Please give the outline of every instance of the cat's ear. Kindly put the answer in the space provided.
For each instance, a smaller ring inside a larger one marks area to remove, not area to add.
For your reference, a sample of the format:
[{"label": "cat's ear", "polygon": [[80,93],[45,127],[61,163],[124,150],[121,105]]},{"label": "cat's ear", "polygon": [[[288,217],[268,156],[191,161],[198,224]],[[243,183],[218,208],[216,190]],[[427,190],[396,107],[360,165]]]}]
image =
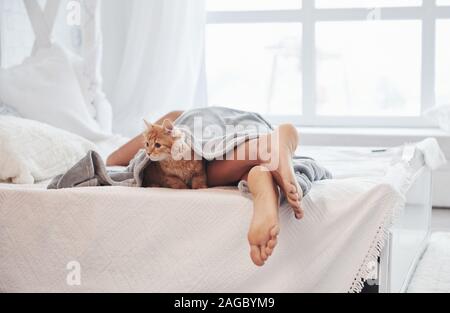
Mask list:
[{"label": "cat's ear", "polygon": [[153,129],[153,124],[152,124],[145,119],[144,120],[143,119],[144,123],[149,131]]},{"label": "cat's ear", "polygon": [[172,134],[172,133],[174,130],[174,126],[172,122],[170,120],[166,119],[163,123],[163,128],[167,134]]}]

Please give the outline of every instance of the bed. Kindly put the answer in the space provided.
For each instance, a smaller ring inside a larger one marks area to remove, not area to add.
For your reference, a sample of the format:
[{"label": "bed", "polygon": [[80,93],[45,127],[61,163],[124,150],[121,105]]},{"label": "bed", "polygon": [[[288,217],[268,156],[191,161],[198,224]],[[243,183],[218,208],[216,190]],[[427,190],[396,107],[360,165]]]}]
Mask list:
[{"label": "bed", "polygon": [[[100,188],[47,191],[44,184],[25,186],[0,184],[0,292],[360,292],[366,283],[379,285],[379,292],[404,292],[428,239],[431,213],[431,172],[426,163],[423,150],[417,144],[389,150],[361,148],[304,147],[298,151],[303,155],[313,157],[334,172],[337,179],[316,183],[311,193],[304,201],[307,217],[301,222],[296,221],[287,207],[281,209],[281,228],[280,243],[274,256],[263,269],[256,268],[250,261],[246,234],[252,214],[252,200],[233,188],[222,188],[203,191],[177,191],[160,189]],[[81,272],[81,284],[73,285],[67,283],[73,264],[79,265]]]},{"label": "bed", "polygon": [[[427,149],[419,143],[388,150],[361,148],[301,147],[297,154],[313,157],[332,171],[336,179],[317,183],[304,202],[306,217],[301,223],[293,219],[291,210],[284,206],[280,212],[282,231],[276,253],[263,269],[256,268],[251,262],[246,236],[252,213],[252,200],[234,188],[222,188],[203,191],[178,191],[158,189],[108,188],[94,188],[52,191],[46,191],[47,181],[31,185],[0,184],[0,292],[360,292],[366,284],[378,284],[380,292],[403,292],[427,243],[430,226],[431,204],[431,174],[433,149],[439,149],[434,141]],[[1,61],[3,68],[19,64],[29,53],[33,46],[33,36],[21,0],[0,0]],[[104,157],[125,139],[116,137],[99,139],[88,124],[68,130],[90,135]],[[44,14],[34,6],[34,23],[42,26],[38,37],[45,43],[51,30],[45,28],[54,21],[44,21],[58,9],[58,1],[49,1],[48,11]],[[100,103],[95,103],[96,119],[104,131],[110,129],[108,113]],[[100,51],[99,46],[93,42],[89,48],[72,47],[75,52]],[[98,38],[92,27],[82,27],[88,38]],[[99,85],[91,60],[90,84]],[[80,29],[72,28],[68,37],[76,37]],[[86,121],[76,116],[69,121]],[[32,13],[33,1],[26,1]],[[98,60],[95,53],[88,53],[93,60]],[[17,43],[16,37],[25,38]]]}]

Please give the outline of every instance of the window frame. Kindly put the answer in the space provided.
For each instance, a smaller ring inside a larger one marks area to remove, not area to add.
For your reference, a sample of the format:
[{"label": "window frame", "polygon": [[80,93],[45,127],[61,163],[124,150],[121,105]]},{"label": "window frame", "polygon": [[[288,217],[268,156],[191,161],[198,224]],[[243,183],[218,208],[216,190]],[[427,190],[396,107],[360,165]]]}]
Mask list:
[{"label": "window frame", "polygon": [[303,111],[302,115],[292,116],[280,116],[266,115],[268,119],[275,123],[290,122],[297,125],[317,127],[324,126],[379,127],[436,127],[438,126],[422,116],[409,117],[401,116],[320,116],[316,114],[316,23],[334,21],[365,21],[377,9],[377,20],[414,20],[422,22],[421,101],[421,112],[434,107],[436,102],[436,30],[437,21],[441,19],[450,19],[450,6],[437,6],[437,0],[423,0],[421,6],[407,7],[356,8],[315,8],[315,0],[304,0],[300,9],[252,11],[207,11],[207,24],[282,23],[302,23],[303,29],[302,41],[303,49],[301,55],[303,67],[303,90],[302,103]]}]

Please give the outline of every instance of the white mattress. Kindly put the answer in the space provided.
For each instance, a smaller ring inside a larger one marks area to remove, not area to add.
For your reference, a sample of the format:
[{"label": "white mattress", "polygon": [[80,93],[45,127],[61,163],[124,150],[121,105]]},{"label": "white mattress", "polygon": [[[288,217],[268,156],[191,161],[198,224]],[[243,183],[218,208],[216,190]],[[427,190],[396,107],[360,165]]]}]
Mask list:
[{"label": "white mattress", "polygon": [[379,148],[353,147],[325,147],[303,146],[298,149],[297,154],[313,158],[329,169],[333,174],[334,178],[342,179],[343,178],[367,177],[371,176],[375,177],[379,177],[384,175],[391,164],[393,159],[397,157],[401,152],[401,148],[393,148],[389,149]]},{"label": "white mattress", "polygon": [[[332,172],[334,178],[338,179],[364,177],[380,177],[384,176],[392,161],[400,152],[402,148],[393,148],[389,149],[379,148],[355,147],[332,147],[302,146],[296,151],[298,156],[310,157],[316,160]],[[128,138],[118,136],[106,141],[97,143],[98,151],[103,158],[105,159],[115,150],[128,141]],[[50,181],[45,181],[34,185],[26,185],[19,186],[8,184],[0,184],[1,188],[37,189],[44,188]]]},{"label": "white mattress", "polygon": [[[45,191],[45,184],[33,186],[0,185],[0,291],[7,292],[87,292],[91,291],[146,292],[338,292],[357,291],[361,286],[354,281],[368,276],[365,266],[376,261],[392,214],[404,205],[404,198],[395,186],[388,183],[385,172],[394,169],[390,164],[395,151],[373,154],[370,149],[345,149],[302,147],[299,154],[313,157],[328,167],[341,179],[317,183],[305,201],[306,217],[301,223],[293,219],[291,209],[282,207],[280,243],[274,255],[263,269],[256,268],[251,262],[246,237],[252,212],[252,201],[233,189],[216,189],[204,191],[180,191],[156,189],[106,188],[91,188],[54,191]],[[79,262],[82,269],[81,286],[69,286],[66,282],[67,270],[66,265],[73,261]]]}]

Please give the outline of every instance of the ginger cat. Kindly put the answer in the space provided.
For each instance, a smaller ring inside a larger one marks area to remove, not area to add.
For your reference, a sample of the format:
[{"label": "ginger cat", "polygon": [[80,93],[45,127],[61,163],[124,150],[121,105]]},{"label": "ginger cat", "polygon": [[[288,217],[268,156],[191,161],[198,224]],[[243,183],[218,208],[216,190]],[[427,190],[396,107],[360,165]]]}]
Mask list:
[{"label": "ginger cat", "polygon": [[169,120],[165,120],[162,126],[151,124],[145,121],[147,128],[144,134],[145,142],[145,149],[149,158],[153,161],[145,171],[144,186],[149,187],[160,187],[176,189],[203,189],[208,188],[205,164],[204,160],[194,160],[195,152],[186,144],[184,133],[175,128],[173,124]]}]

